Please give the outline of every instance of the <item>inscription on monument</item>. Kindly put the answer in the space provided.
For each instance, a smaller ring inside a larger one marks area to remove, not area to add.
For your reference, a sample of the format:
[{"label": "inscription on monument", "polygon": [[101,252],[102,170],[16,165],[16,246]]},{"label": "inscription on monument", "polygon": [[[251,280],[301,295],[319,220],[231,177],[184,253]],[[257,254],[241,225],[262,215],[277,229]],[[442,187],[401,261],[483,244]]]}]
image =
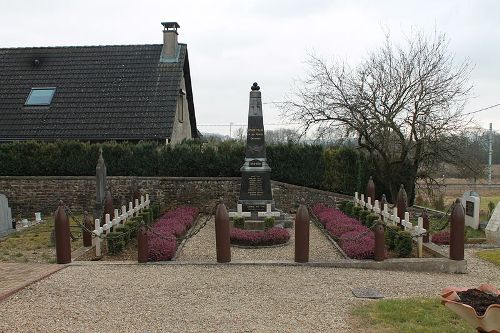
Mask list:
[{"label": "inscription on monument", "polygon": [[249,185],[248,192],[249,196],[262,196],[264,192],[263,191],[263,184],[262,177],[259,175],[253,175],[249,177]]},{"label": "inscription on monument", "polygon": [[252,160],[249,162],[249,166],[252,167],[262,167],[262,161],[258,160]]},{"label": "inscription on monument", "polygon": [[264,137],[264,129],[262,128],[248,128],[247,133],[249,143],[258,142],[259,142],[263,141]]},{"label": "inscription on monument", "polygon": [[472,217],[474,216],[474,202],[470,201],[466,201],[465,214]]}]

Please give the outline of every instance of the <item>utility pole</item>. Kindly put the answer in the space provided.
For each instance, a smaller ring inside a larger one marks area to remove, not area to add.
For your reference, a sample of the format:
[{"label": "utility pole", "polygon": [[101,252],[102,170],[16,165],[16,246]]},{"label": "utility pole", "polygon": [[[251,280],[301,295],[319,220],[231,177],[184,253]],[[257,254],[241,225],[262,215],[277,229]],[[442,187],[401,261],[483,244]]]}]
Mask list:
[{"label": "utility pole", "polygon": [[492,123],[490,123],[489,132],[489,144],[488,163],[488,185],[491,185],[492,171],[492,146],[493,136]]},{"label": "utility pole", "polygon": [[230,122],[229,126],[230,134],[229,132],[229,137],[232,138],[232,128],[233,122]]}]

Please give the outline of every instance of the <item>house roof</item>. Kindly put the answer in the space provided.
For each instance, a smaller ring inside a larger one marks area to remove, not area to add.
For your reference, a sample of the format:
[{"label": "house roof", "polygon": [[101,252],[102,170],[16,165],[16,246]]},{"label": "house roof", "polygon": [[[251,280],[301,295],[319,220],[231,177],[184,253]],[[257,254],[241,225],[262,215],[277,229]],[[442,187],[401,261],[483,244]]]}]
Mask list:
[{"label": "house roof", "polygon": [[[0,140],[24,140],[28,139],[43,140],[65,139],[94,140],[163,140],[171,137],[181,79],[184,70],[192,134],[193,138],[198,136],[196,125],[186,44],[180,44],[179,62],[160,63],[161,45],[86,46],[78,47],[4,48],[0,48]],[[25,106],[25,101],[33,87],[56,87],[55,93],[50,106]]]}]

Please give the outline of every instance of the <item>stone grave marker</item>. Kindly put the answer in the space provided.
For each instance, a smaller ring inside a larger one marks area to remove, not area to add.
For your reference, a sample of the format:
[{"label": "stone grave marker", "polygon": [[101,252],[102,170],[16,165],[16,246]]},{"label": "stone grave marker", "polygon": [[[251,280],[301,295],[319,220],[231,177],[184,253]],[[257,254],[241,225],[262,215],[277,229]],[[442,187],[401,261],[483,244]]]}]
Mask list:
[{"label": "stone grave marker", "polygon": [[12,225],[12,216],[11,209],[8,205],[8,200],[6,196],[4,194],[0,193],[0,235],[5,234],[12,231],[13,230]]},{"label": "stone grave marker", "polygon": [[486,239],[487,243],[492,244],[499,245],[500,247],[500,201],[496,206],[488,223],[485,229]]},{"label": "stone grave marker", "polygon": [[470,191],[466,191],[462,197],[461,203],[465,209],[465,225],[473,228],[474,229],[479,229],[479,221],[480,199],[477,193]]}]

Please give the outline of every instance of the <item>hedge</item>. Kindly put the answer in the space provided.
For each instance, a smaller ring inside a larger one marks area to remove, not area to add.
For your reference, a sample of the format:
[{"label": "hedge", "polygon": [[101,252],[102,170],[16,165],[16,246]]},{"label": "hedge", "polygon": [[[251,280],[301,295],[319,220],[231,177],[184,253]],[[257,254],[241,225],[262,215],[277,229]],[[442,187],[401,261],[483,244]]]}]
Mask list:
[{"label": "hedge", "polygon": [[[245,154],[243,143],[232,141],[217,143],[204,143],[196,141],[188,141],[175,145],[162,145],[155,142],[123,143],[109,142],[92,144],[87,142],[71,141],[41,142],[29,141],[0,144],[0,176],[94,176],[100,147],[102,148],[108,175],[115,176],[206,177],[239,177]],[[349,194],[363,190],[366,186],[368,170],[366,160],[360,152],[352,148],[334,148],[320,145],[287,143],[267,145],[267,159],[271,169],[271,179],[297,185]]]}]

